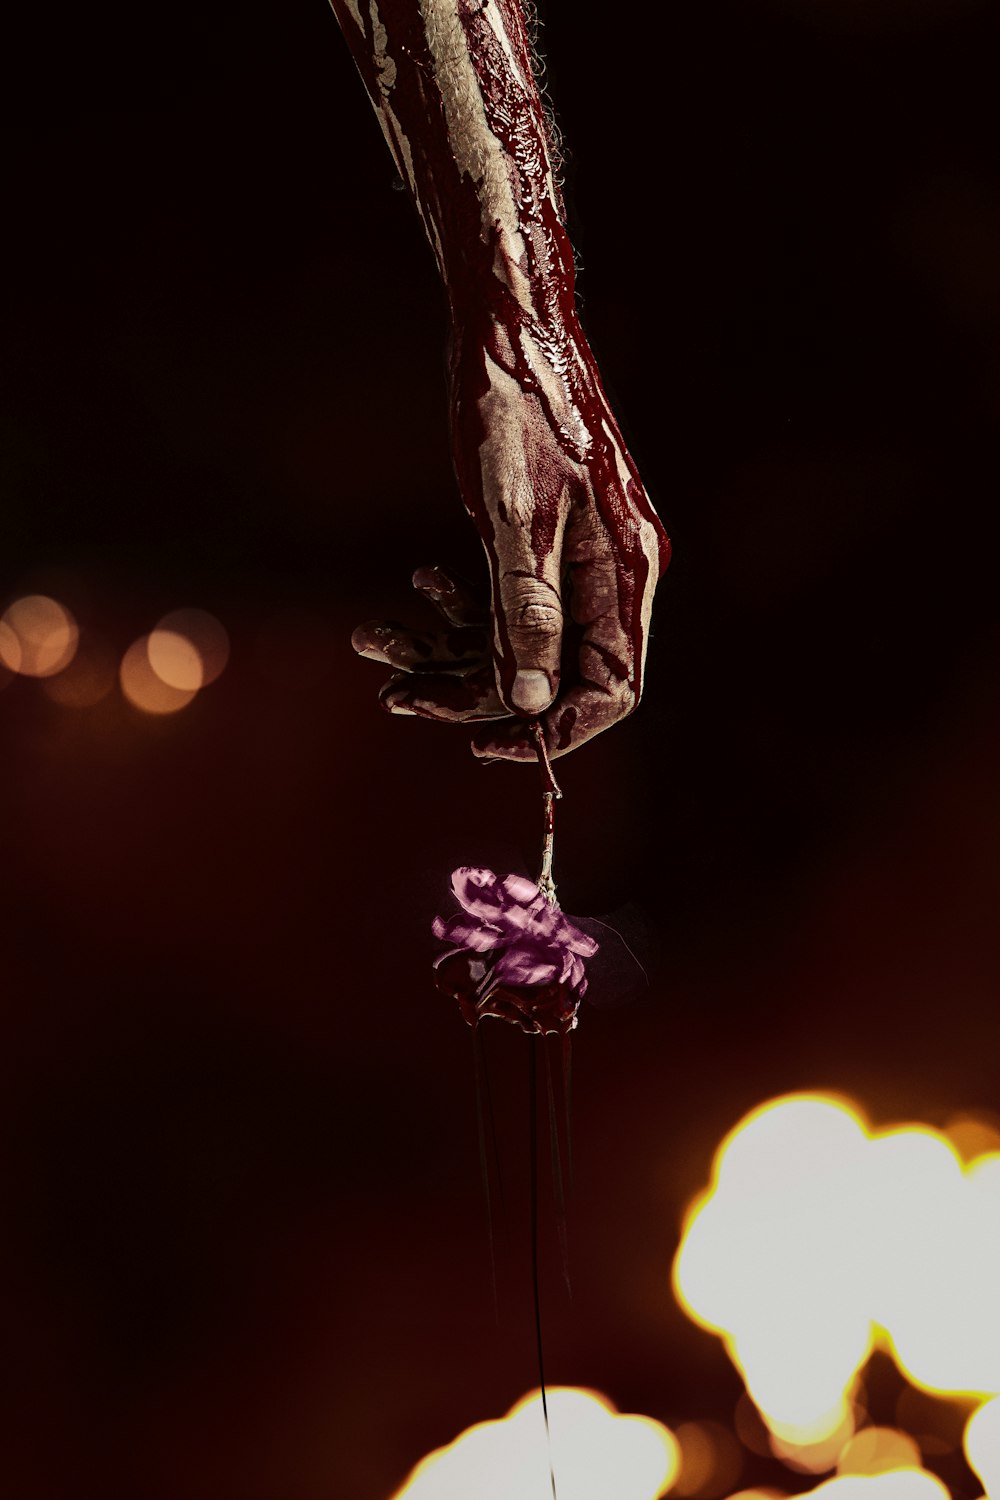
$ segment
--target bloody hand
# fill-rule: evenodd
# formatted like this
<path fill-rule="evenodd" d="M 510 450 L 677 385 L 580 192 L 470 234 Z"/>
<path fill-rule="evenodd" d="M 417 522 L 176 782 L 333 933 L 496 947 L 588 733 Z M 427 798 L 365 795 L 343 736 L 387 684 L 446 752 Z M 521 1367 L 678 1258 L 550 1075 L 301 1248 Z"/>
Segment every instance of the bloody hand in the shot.
<path fill-rule="evenodd" d="M 453 377 L 452 428 L 456 468 L 465 501 L 484 542 L 492 585 L 492 608 L 443 570 L 418 570 L 413 582 L 451 624 L 481 629 L 422 634 L 372 623 L 354 632 L 355 650 L 401 669 L 380 695 L 390 711 L 446 720 L 502 720 L 477 733 L 471 748 L 480 756 L 535 760 L 523 717 L 540 714 L 552 756 L 562 755 L 629 714 L 639 698 L 653 589 L 669 558 L 669 542 L 649 503 L 605 398 L 583 333 L 571 345 L 575 379 L 560 381 L 538 361 L 537 387 L 493 357 L 503 345 L 498 333 L 489 347 L 464 352 Z"/>
<path fill-rule="evenodd" d="M 459 489 L 486 549 L 493 599 L 486 610 L 464 589 L 460 606 L 425 589 L 452 625 L 488 627 L 478 639 L 368 624 L 354 633 L 355 649 L 401 668 L 381 696 L 390 710 L 452 720 L 507 720 L 476 733 L 474 753 L 511 759 L 536 758 L 523 720 L 541 715 L 551 755 L 562 755 L 628 714 L 639 700 L 653 591 L 669 557 L 669 544 L 620 435 L 575 308 L 573 259 L 552 160 L 551 135 L 535 82 L 532 50 L 519 0 L 403 0 L 332 0 L 399 169 L 418 207 L 445 285 L 451 318 L 450 379 L 452 447 Z"/>

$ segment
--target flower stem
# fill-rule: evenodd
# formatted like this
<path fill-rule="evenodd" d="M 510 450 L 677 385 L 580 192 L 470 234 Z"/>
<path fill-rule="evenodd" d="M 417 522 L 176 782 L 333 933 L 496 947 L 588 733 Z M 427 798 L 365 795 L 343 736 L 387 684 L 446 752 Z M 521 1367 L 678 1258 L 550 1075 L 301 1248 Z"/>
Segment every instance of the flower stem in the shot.
<path fill-rule="evenodd" d="M 539 888 L 550 904 L 556 904 L 556 890 L 552 874 L 552 864 L 554 848 L 554 793 L 545 790 L 542 795 L 543 807 L 543 845 L 540 871 L 537 883 Z"/>
<path fill-rule="evenodd" d="M 557 799 L 562 798 L 562 792 L 555 779 L 548 753 L 543 730 L 538 718 L 529 721 L 528 728 L 534 742 L 542 774 L 543 788 Z"/>
<path fill-rule="evenodd" d="M 552 866 L 554 847 L 554 802 L 563 795 L 555 780 L 548 755 L 543 731 L 539 720 L 533 718 L 528 726 L 536 747 L 543 784 L 542 800 L 543 804 L 543 845 L 540 871 L 537 885 L 551 905 L 556 905 L 556 891 L 552 873 Z"/>

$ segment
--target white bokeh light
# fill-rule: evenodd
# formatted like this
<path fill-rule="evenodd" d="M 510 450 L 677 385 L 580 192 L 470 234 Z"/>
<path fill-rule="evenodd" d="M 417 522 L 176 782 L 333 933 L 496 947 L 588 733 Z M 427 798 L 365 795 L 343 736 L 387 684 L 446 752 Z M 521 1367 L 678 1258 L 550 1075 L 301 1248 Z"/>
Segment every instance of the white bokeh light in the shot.
<path fill-rule="evenodd" d="M 618 1414 L 606 1399 L 597 1393 L 576 1388 L 556 1387 L 547 1392 L 551 1438 L 551 1460 L 560 1500 L 657 1500 L 665 1493 L 678 1469 L 677 1445 L 669 1429 L 646 1417 Z M 503 1419 L 475 1424 L 450 1444 L 423 1459 L 392 1500 L 551 1500 L 550 1461 L 539 1394 L 524 1397 Z"/>
<path fill-rule="evenodd" d="M 689 1209 L 673 1273 L 675 1293 L 690 1317 L 722 1336 L 774 1438 L 775 1451 L 786 1460 L 829 1439 L 830 1455 L 817 1454 L 816 1472 L 836 1463 L 838 1445 L 851 1439 L 851 1399 L 858 1375 L 875 1344 L 888 1348 L 911 1383 L 933 1392 L 985 1396 L 1000 1392 L 1000 1155 L 992 1153 L 964 1163 L 948 1136 L 921 1124 L 873 1132 L 853 1103 L 834 1096 L 792 1095 L 769 1101 L 737 1124 L 716 1153 L 711 1185 Z"/>

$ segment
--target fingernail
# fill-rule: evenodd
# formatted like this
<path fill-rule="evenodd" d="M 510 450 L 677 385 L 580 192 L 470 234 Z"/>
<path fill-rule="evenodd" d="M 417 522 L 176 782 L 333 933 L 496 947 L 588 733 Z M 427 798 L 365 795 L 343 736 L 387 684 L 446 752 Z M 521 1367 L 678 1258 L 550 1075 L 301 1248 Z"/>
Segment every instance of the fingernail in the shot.
<path fill-rule="evenodd" d="M 511 694 L 511 701 L 517 709 L 525 713 L 535 713 L 547 707 L 553 697 L 548 675 L 540 670 L 521 670 L 516 675 Z"/>

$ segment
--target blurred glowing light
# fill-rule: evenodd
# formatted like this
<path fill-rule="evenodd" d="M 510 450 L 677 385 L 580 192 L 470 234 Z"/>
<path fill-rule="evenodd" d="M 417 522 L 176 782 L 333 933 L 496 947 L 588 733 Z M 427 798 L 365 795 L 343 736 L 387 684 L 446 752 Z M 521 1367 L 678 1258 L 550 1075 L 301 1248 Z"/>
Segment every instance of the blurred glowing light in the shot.
<path fill-rule="evenodd" d="M 951 1452 L 961 1445 L 963 1429 L 968 1415 L 968 1403 L 959 1399 L 932 1395 L 908 1385 L 902 1390 L 896 1403 L 895 1418 L 897 1427 L 914 1436 L 923 1454 L 937 1457 Z"/>
<path fill-rule="evenodd" d="M 722 1335 L 750 1395 L 773 1431 L 782 1426 L 785 1441 L 815 1443 L 841 1426 L 847 1414 L 847 1393 L 872 1347 L 870 1320 L 857 1290 L 867 1261 L 866 1245 L 857 1238 L 855 1215 L 844 1208 L 864 1153 L 866 1134 L 859 1118 L 844 1100 L 805 1095 L 776 1099 L 753 1111 L 724 1139 L 715 1157 L 712 1185 L 689 1210 L 673 1273 L 675 1290 L 683 1308 L 700 1324 Z"/>
<path fill-rule="evenodd" d="M 858 1433 L 844 1446 L 837 1463 L 838 1474 L 873 1475 L 903 1468 L 912 1469 L 920 1467 L 921 1457 L 919 1446 L 914 1439 L 907 1434 L 892 1428 L 871 1425 Z"/>
<path fill-rule="evenodd" d="M 678 1447 L 668 1428 L 646 1417 L 618 1414 L 604 1396 L 583 1389 L 559 1387 L 547 1391 L 551 1436 L 551 1459 L 561 1500 L 658 1500 L 672 1482 L 678 1467 Z M 423 1458 L 392 1500 L 536 1500 L 551 1500 L 549 1459 L 539 1394 L 535 1393 L 520 1400 L 503 1419 L 475 1424 L 447 1446 Z"/>
<path fill-rule="evenodd" d="M 737 1436 L 744 1447 L 758 1456 L 771 1457 L 772 1453 L 769 1430 L 756 1406 L 745 1392 L 738 1399 L 734 1414 L 734 1425 Z"/>
<path fill-rule="evenodd" d="M 933 1390 L 988 1395 L 1000 1392 L 1000 1155 L 981 1156 L 964 1166 L 949 1138 L 921 1124 L 873 1133 L 855 1107 L 842 1098 L 807 1094 L 781 1097 L 751 1112 L 722 1142 L 713 1165 L 711 1186 L 690 1207 L 672 1274 L 677 1297 L 691 1317 L 721 1336 L 786 1461 L 794 1462 L 788 1447 L 803 1449 L 850 1439 L 850 1396 L 876 1340 L 888 1346 L 910 1381 Z M 817 1450 L 812 1458 L 829 1466 L 837 1459 Z"/>
<path fill-rule="evenodd" d="M 988 1500 L 1000 1500 L 1000 1399 L 994 1399 L 981 1406 L 972 1414 L 966 1426 L 963 1445 L 967 1460 L 981 1481 Z"/>
<path fill-rule="evenodd" d="M 850 1474 L 836 1477 L 826 1481 L 807 1493 L 811 1500 L 876 1500 L 952 1500 L 949 1492 L 941 1480 L 934 1475 L 920 1468 L 902 1468 L 883 1473 L 868 1475 Z"/>
<path fill-rule="evenodd" d="M 28 595 L 14 601 L 5 612 L 0 623 L 0 661 L 11 670 L 31 677 L 46 678 L 64 669 L 72 659 L 77 647 L 79 632 L 70 612 L 55 600 L 45 595 Z"/>
<path fill-rule="evenodd" d="M 155 641 L 161 633 L 176 635 L 187 641 L 196 653 L 199 660 L 201 679 L 197 686 L 207 686 L 219 677 L 228 663 L 230 646 L 228 634 L 220 622 L 207 611 L 195 608 L 184 608 L 172 612 L 160 619 L 150 641 Z M 178 682 L 161 672 L 158 662 L 153 659 L 154 668 L 171 686 L 186 687 L 194 684 L 186 682 Z"/>
<path fill-rule="evenodd" d="M 90 708 L 107 696 L 115 685 L 117 663 L 111 648 L 101 639 L 85 634 L 80 641 L 79 647 L 70 665 L 59 674 L 48 678 L 43 683 L 43 689 L 49 698 L 65 707 Z"/>
<path fill-rule="evenodd" d="M 187 637 L 172 630 L 157 628 L 147 638 L 146 647 L 149 664 L 156 676 L 169 687 L 194 693 L 203 686 L 204 673 L 200 655 L 196 647 Z"/>
<path fill-rule="evenodd" d="M 743 1465 L 743 1457 L 738 1442 L 730 1431 L 715 1421 L 682 1423 L 673 1433 L 679 1448 L 679 1472 L 673 1486 L 674 1493 L 682 1497 L 696 1497 L 701 1500 L 728 1494 L 739 1480 Z"/>
<path fill-rule="evenodd" d="M 186 706 L 196 695 L 194 689 L 184 689 L 169 685 L 153 670 L 148 653 L 148 637 L 141 637 L 128 648 L 121 662 L 119 673 L 122 690 L 129 703 L 147 714 L 162 715 L 173 713 Z"/>
<path fill-rule="evenodd" d="M 979 1157 L 964 1168 L 947 1141 L 932 1131 L 907 1131 L 875 1139 L 872 1149 L 884 1193 L 881 1214 L 877 1297 L 873 1298 L 873 1316 L 887 1330 L 895 1359 L 913 1383 L 935 1390 L 988 1396 L 1000 1392 L 1000 1156 Z"/>
<path fill-rule="evenodd" d="M 838 1420 L 834 1422 L 832 1413 L 805 1427 L 795 1424 L 783 1424 L 772 1419 L 770 1445 L 772 1453 L 797 1472 L 819 1474 L 836 1468 L 842 1451 L 855 1432 L 854 1410 L 849 1402 L 842 1407 L 837 1409 Z"/>
<path fill-rule="evenodd" d="M 4 618 L 0 618 L 0 685 L 5 685 L 20 669 L 22 655 L 19 637 Z"/>
<path fill-rule="evenodd" d="M 990 1112 L 979 1110 L 975 1111 L 964 1111 L 950 1118 L 942 1131 L 964 1160 L 969 1161 L 986 1154 L 1000 1152 L 1000 1119 Z"/>
<path fill-rule="evenodd" d="M 730 1500 L 786 1500 L 787 1492 L 779 1488 L 770 1486 L 759 1486 L 736 1492 L 727 1498 Z"/>

